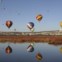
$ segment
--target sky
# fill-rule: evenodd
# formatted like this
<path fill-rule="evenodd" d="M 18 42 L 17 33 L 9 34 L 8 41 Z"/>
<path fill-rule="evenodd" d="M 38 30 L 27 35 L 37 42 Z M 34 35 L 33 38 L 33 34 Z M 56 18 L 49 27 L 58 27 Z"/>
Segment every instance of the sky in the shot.
<path fill-rule="evenodd" d="M 60 28 L 60 21 L 62 21 L 62 0 L 0 0 L 0 31 L 14 31 L 15 28 L 17 30 L 15 31 L 26 32 L 30 32 L 30 31 L 27 26 L 28 22 L 33 22 L 35 26 L 34 25 L 35 31 L 39 32 L 37 31 L 46 31 L 55 30 L 59 30 Z M 13 24 L 9 30 L 5 24 L 5 22 L 8 20 L 10 20 L 14 23 Z M 36 16 L 39 14 L 41 14 L 43 17 L 41 21 L 39 23 L 38 20 L 36 18 Z"/>

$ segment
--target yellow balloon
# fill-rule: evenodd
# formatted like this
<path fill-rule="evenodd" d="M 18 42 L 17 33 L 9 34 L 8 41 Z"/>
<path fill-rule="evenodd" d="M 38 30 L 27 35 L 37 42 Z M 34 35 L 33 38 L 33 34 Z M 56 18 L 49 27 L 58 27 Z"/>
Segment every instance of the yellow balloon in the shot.
<path fill-rule="evenodd" d="M 39 52 L 36 56 L 36 59 L 40 61 L 40 59 L 41 61 L 43 57 L 42 56 Z"/>
<path fill-rule="evenodd" d="M 60 51 L 62 54 L 62 48 L 61 46 Z"/>
<path fill-rule="evenodd" d="M 36 16 L 36 19 L 39 21 L 41 21 L 43 17 L 40 13 L 39 15 Z"/>
<path fill-rule="evenodd" d="M 62 27 L 62 20 L 60 23 L 60 27 Z"/>

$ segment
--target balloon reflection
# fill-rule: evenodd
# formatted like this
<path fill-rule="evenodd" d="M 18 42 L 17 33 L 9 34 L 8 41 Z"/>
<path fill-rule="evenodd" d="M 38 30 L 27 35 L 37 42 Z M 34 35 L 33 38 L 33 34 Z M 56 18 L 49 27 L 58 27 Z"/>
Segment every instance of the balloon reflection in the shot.
<path fill-rule="evenodd" d="M 62 54 L 62 48 L 61 46 L 60 51 Z"/>
<path fill-rule="evenodd" d="M 42 60 L 43 56 L 42 58 L 42 55 L 39 53 L 36 54 L 36 58 L 38 61 Z"/>
<path fill-rule="evenodd" d="M 34 47 L 30 44 L 27 48 L 28 53 L 29 52 L 33 52 L 34 51 Z"/>
<path fill-rule="evenodd" d="M 8 54 L 12 53 L 12 49 L 9 45 L 5 50 L 6 53 Z"/>

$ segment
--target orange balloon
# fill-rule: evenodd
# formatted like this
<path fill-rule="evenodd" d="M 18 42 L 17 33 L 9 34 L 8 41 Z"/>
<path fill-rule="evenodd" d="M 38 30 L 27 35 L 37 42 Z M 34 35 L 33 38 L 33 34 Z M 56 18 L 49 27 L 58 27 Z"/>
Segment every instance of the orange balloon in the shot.
<path fill-rule="evenodd" d="M 6 23 L 6 25 L 9 29 L 11 27 L 13 23 L 12 22 L 11 20 L 7 20 Z"/>
<path fill-rule="evenodd" d="M 43 17 L 43 16 L 39 14 L 39 15 L 36 16 L 36 19 L 39 21 L 41 21 Z"/>

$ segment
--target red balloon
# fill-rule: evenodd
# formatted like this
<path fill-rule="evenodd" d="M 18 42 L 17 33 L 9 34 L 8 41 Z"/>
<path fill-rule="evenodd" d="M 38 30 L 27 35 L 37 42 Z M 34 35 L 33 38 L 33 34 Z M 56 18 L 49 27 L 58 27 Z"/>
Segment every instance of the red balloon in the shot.
<path fill-rule="evenodd" d="M 6 53 L 8 54 L 12 53 L 12 49 L 9 45 L 5 50 Z"/>
<path fill-rule="evenodd" d="M 11 27 L 13 23 L 12 22 L 11 20 L 7 20 L 6 23 L 6 25 L 9 29 Z"/>

